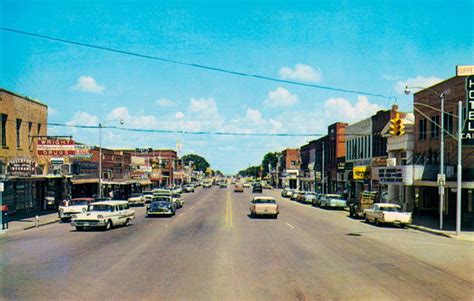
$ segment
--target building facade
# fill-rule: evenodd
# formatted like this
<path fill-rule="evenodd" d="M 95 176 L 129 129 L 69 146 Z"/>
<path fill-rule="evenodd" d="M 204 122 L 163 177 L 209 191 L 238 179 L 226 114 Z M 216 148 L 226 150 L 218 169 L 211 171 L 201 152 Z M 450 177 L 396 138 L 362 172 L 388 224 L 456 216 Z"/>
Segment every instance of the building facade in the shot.
<path fill-rule="evenodd" d="M 300 178 L 299 180 L 301 163 L 300 150 L 298 149 L 286 149 L 282 151 L 280 159 L 279 187 L 289 187 L 295 189 L 300 188 Z"/>

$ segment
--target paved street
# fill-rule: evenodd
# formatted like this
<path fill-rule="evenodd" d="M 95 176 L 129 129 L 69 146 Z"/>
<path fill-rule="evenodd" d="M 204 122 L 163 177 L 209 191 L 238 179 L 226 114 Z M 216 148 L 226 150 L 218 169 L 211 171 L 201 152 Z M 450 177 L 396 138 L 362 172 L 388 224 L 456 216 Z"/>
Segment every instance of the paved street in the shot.
<path fill-rule="evenodd" d="M 98 231 L 77 232 L 68 224 L 54 224 L 0 238 L 1 299 L 14 300 L 292 300 L 473 300 L 474 245 L 470 242 L 458 241 L 398 227 L 376 227 L 347 217 L 345 211 L 329 211 L 300 204 L 279 197 L 280 190 L 271 191 L 265 190 L 263 194 L 276 196 L 280 206 L 280 215 L 278 220 L 248 218 L 248 203 L 252 196 L 248 189 L 243 193 L 234 193 L 231 188 L 223 189 L 214 187 L 210 189 L 199 188 L 194 194 L 185 194 L 185 205 L 173 218 L 144 218 L 144 208 L 136 208 L 137 219 L 131 226 L 114 229 L 108 232 Z"/>

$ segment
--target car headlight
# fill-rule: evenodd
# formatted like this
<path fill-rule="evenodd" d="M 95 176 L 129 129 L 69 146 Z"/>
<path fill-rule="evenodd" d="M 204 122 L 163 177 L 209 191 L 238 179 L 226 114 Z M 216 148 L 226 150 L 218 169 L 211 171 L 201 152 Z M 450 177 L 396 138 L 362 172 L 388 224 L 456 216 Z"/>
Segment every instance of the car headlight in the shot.
<path fill-rule="evenodd" d="M 103 215 L 98 215 L 97 218 L 99 219 L 103 219 L 104 218 Z"/>
<path fill-rule="evenodd" d="M 82 212 L 86 212 L 86 208 L 82 208 Z"/>
<path fill-rule="evenodd" d="M 76 219 L 77 217 L 77 215 L 73 215 L 72 214 L 71 219 Z"/>

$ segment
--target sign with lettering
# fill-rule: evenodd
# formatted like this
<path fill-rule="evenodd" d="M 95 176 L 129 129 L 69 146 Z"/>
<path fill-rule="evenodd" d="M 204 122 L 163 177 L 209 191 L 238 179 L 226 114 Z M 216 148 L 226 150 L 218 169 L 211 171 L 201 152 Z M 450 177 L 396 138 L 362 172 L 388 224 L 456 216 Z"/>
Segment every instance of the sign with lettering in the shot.
<path fill-rule="evenodd" d="M 463 66 L 456 66 L 456 76 L 467 76 L 474 75 L 474 65 L 467 65 Z"/>
<path fill-rule="evenodd" d="M 7 168 L 7 172 L 9 175 L 22 176 L 28 176 L 35 173 L 36 163 L 35 161 L 27 158 L 18 158 L 12 160 L 8 162 Z"/>
<path fill-rule="evenodd" d="M 137 153 L 152 153 L 153 151 L 153 149 L 151 148 L 136 148 L 135 151 Z"/>
<path fill-rule="evenodd" d="M 369 179 L 371 174 L 370 172 L 371 172 L 370 166 L 354 166 L 353 169 L 353 179 L 356 180 L 360 180 Z"/>
<path fill-rule="evenodd" d="M 48 156 L 61 157 L 69 155 L 75 155 L 75 147 L 73 139 L 58 139 L 48 138 L 46 139 L 39 139 L 37 142 L 37 155 Z"/>
<path fill-rule="evenodd" d="M 466 102 L 465 117 L 464 127 L 462 135 L 462 145 L 474 145 L 474 74 L 466 78 L 466 94 L 467 98 Z"/>

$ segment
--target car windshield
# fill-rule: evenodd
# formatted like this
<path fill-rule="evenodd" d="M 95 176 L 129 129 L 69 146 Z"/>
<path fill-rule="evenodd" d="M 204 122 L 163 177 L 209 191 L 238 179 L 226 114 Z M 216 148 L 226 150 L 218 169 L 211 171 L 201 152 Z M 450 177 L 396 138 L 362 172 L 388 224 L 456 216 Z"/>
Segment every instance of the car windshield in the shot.
<path fill-rule="evenodd" d="M 330 194 L 325 196 L 328 198 L 333 199 L 338 199 L 343 200 L 341 196 L 342 195 L 334 194 Z"/>
<path fill-rule="evenodd" d="M 131 197 L 139 197 L 143 195 L 140 193 L 133 193 L 132 192 Z"/>
<path fill-rule="evenodd" d="M 169 202 L 170 200 L 170 198 L 168 197 L 156 197 L 152 200 L 155 202 Z"/>
<path fill-rule="evenodd" d="M 88 205 L 89 203 L 89 201 L 85 200 L 77 200 L 73 199 L 69 201 L 69 206 L 79 206 Z"/>
<path fill-rule="evenodd" d="M 379 208 L 381 211 L 394 212 L 401 212 L 401 208 L 400 207 L 390 206 L 384 206 Z"/>
<path fill-rule="evenodd" d="M 113 207 L 111 205 L 101 204 L 93 204 L 95 205 L 91 205 L 88 207 L 88 211 L 92 211 L 107 212 L 111 212 L 113 211 Z"/>
<path fill-rule="evenodd" d="M 277 202 L 273 199 L 255 199 L 254 202 L 256 204 L 274 204 Z"/>
<path fill-rule="evenodd" d="M 150 205 L 153 207 L 159 207 L 171 205 L 171 203 L 167 201 L 156 201 L 158 202 L 154 202 Z"/>

